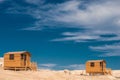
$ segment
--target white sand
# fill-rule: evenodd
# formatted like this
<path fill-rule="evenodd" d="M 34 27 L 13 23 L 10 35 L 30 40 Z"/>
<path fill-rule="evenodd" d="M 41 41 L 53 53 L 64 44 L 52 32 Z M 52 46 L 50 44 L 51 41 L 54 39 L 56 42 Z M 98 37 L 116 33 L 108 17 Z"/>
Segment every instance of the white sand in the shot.
<path fill-rule="evenodd" d="M 64 73 L 66 72 L 62 71 L 57 71 L 47 70 L 31 71 L 12 71 L 0 70 L 0 80 L 120 80 L 120 70 L 115 70 L 111 73 L 113 73 L 112 77 L 111 75 L 104 75 L 94 76 L 90 76 L 86 75 L 84 70 L 76 70 Z M 85 75 L 79 75 L 83 73 Z"/>

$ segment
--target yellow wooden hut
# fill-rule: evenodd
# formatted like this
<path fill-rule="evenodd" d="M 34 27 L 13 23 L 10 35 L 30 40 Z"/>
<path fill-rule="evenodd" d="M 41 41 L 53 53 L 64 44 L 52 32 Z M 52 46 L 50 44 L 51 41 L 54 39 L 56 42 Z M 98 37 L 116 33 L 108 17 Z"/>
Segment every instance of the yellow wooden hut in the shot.
<path fill-rule="evenodd" d="M 17 52 L 9 52 L 4 54 L 4 69 L 7 70 L 37 70 L 37 64 L 33 62 L 31 62 L 31 54 L 29 52 L 25 51 L 21 51 Z"/>
<path fill-rule="evenodd" d="M 100 74 L 111 74 L 111 69 L 107 69 L 106 66 L 106 61 L 104 60 L 90 60 L 86 62 L 86 73 L 89 73 L 89 75 Z"/>

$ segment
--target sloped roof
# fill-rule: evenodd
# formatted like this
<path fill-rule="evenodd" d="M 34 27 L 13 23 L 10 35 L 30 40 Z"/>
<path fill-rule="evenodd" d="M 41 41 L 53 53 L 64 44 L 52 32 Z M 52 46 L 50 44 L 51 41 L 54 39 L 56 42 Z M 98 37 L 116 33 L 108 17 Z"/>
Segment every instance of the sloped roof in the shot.
<path fill-rule="evenodd" d="M 19 54 L 28 53 L 31 57 L 31 54 L 27 51 L 17 51 L 13 52 L 8 52 L 4 54 Z"/>
<path fill-rule="evenodd" d="M 105 62 L 106 64 L 106 61 L 104 60 L 90 60 L 86 62 Z"/>

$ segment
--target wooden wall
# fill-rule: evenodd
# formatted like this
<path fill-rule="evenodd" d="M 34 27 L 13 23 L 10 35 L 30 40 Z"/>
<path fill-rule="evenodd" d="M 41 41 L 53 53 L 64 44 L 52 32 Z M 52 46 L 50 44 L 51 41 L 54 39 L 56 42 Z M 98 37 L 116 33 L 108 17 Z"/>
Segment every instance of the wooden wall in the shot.
<path fill-rule="evenodd" d="M 9 55 L 11 54 L 5 54 L 4 57 L 4 67 L 20 67 L 22 65 L 20 64 L 21 62 L 20 58 L 21 60 L 20 56 L 21 58 L 20 54 L 14 54 L 14 60 L 9 60 Z"/>
<path fill-rule="evenodd" d="M 18 70 L 37 70 L 37 64 L 33 62 L 31 62 L 31 56 L 29 52 L 12 52 L 4 54 L 4 70 L 13 70 L 17 71 Z M 14 59 L 10 60 L 10 55 L 13 54 L 14 54 Z M 26 59 L 24 58 L 25 56 L 26 55 Z M 21 55 L 24 54 L 25 54 L 25 55 Z M 21 57 L 22 56 L 24 57 Z M 26 65 L 25 66 L 25 64 L 26 64 Z"/>
<path fill-rule="evenodd" d="M 94 67 L 92 67 L 90 66 L 91 62 L 87 62 L 86 65 L 86 72 L 89 73 L 101 73 L 105 71 L 106 67 L 106 63 L 104 61 L 103 64 L 103 71 L 102 68 L 100 65 L 100 62 L 94 62 Z"/>
<path fill-rule="evenodd" d="M 21 60 L 21 54 L 16 54 L 18 53 L 14 54 L 14 60 L 9 60 L 9 58 L 10 54 L 5 54 L 4 57 L 4 67 L 25 67 L 24 64 L 24 60 Z M 30 64 L 30 55 L 26 53 L 23 54 L 26 54 L 26 65 L 29 66 Z"/>

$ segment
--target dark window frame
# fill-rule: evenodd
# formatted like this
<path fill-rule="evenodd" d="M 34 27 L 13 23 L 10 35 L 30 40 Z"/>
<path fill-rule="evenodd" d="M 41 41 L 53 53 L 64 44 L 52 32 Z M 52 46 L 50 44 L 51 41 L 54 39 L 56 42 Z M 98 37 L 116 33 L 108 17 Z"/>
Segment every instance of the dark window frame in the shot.
<path fill-rule="evenodd" d="M 26 61 L 26 54 L 21 54 L 21 60 L 25 59 Z"/>
<path fill-rule="evenodd" d="M 100 62 L 100 67 L 103 67 L 103 62 Z"/>
<path fill-rule="evenodd" d="M 23 60 L 24 56 L 24 54 L 21 54 L 21 60 Z"/>
<path fill-rule="evenodd" d="M 9 60 L 14 60 L 14 54 L 10 54 L 9 56 Z"/>
<path fill-rule="evenodd" d="M 94 67 L 95 65 L 94 61 L 93 63 L 92 61 L 90 64 L 91 67 Z"/>

